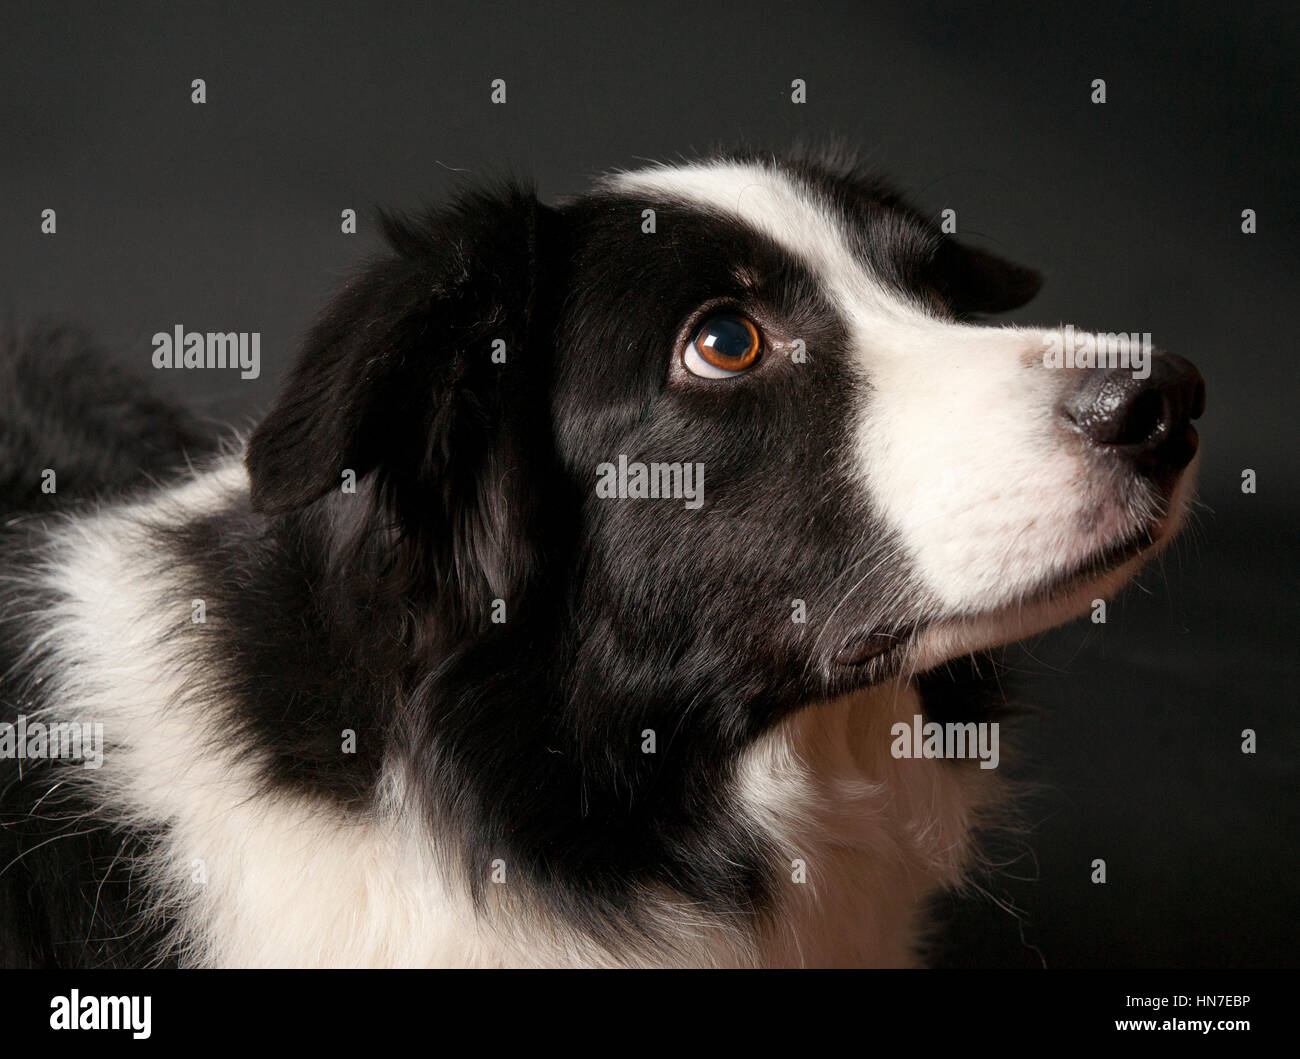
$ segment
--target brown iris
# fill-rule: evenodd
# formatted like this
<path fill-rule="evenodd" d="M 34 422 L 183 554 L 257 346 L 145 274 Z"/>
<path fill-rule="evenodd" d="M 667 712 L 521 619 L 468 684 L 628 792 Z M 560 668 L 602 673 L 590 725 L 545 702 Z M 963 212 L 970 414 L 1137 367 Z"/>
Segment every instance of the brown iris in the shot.
<path fill-rule="evenodd" d="M 700 357 L 711 366 L 725 372 L 740 372 L 751 366 L 760 354 L 762 344 L 759 332 L 754 323 L 745 317 L 734 313 L 719 313 L 707 319 L 696 332 L 693 344 Z"/>

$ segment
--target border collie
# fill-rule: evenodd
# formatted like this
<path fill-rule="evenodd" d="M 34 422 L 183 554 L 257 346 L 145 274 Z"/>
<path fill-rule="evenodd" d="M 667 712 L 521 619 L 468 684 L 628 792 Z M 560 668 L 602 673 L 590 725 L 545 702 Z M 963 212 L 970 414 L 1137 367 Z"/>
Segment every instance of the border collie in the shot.
<path fill-rule="evenodd" d="M 1070 619 L 1117 591 L 1177 530 L 1187 504 L 1204 384 L 1188 361 L 1156 352 L 1142 370 L 1081 358 L 1053 367 L 1065 329 L 990 326 L 981 317 L 1025 305 L 1039 287 L 1038 274 L 951 238 L 880 180 L 833 161 L 730 155 L 613 174 L 584 195 L 549 207 L 518 184 L 472 191 L 418 218 L 383 217 L 388 250 L 340 290 L 306 338 L 279 401 L 250 435 L 204 457 L 182 418 L 103 373 L 74 337 L 40 332 L 6 353 L 0 760 L 0 958 L 16 966 L 900 966 L 919 962 L 926 901 L 977 865 L 976 831 L 1000 805 L 997 772 L 974 760 L 897 754 L 894 727 L 922 718 L 989 716 L 956 693 L 945 667 Z M 46 469 L 99 490 L 96 502 L 58 505 L 40 483 Z M 102 767 L 69 745 L 102 734 Z M 194 459 L 182 478 L 158 478 L 185 450 Z"/>

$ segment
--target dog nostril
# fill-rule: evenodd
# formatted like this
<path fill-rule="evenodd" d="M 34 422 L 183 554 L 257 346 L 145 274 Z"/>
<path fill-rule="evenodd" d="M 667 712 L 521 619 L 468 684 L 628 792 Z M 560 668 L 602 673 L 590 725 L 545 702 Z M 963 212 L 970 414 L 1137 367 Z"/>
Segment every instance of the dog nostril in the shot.
<path fill-rule="evenodd" d="M 1105 443 L 1117 445 L 1135 445 L 1144 443 L 1155 438 L 1167 421 L 1167 403 L 1164 394 L 1155 389 L 1146 389 L 1139 392 L 1126 409 L 1119 409 L 1113 437 Z"/>
<path fill-rule="evenodd" d="M 1153 358 L 1148 378 L 1138 380 L 1129 369 L 1091 370 L 1067 401 L 1062 411 L 1089 440 L 1129 460 L 1141 474 L 1163 479 L 1187 466 L 1197 450 L 1197 436 L 1190 423 L 1205 411 L 1205 385 L 1198 371 L 1189 361 L 1175 355 L 1162 354 Z"/>
<path fill-rule="evenodd" d="M 1112 446 L 1126 446 L 1144 442 L 1157 427 L 1163 410 L 1163 400 L 1157 390 L 1149 388 L 1126 371 L 1094 371 L 1085 379 L 1065 407 L 1066 414 L 1088 438 L 1099 445 Z"/>

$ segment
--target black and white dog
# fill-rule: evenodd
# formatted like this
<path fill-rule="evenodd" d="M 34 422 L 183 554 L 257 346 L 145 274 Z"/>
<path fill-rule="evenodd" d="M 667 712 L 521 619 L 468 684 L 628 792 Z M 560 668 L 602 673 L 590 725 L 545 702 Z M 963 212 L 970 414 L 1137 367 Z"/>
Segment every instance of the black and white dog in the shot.
<path fill-rule="evenodd" d="M 978 317 L 1024 305 L 1040 286 L 1035 273 L 954 241 L 877 179 L 832 163 L 738 155 L 616 174 L 583 196 L 549 208 L 520 186 L 478 191 L 416 220 L 386 220 L 389 251 L 342 290 L 309 335 L 279 403 L 248 438 L 161 486 L 157 470 L 197 444 L 174 414 L 108 381 L 104 392 L 74 351 L 40 337 L 7 353 L 0 754 L 0 958 L 6 965 L 375 966 L 446 965 L 904 965 L 915 962 L 926 899 L 971 871 L 975 829 L 998 804 L 996 772 L 973 761 L 895 755 L 893 725 L 955 710 L 944 664 L 1034 634 L 1116 592 L 1177 529 L 1186 505 L 1204 385 L 1186 360 L 1158 353 L 1144 366 L 1052 366 L 1066 331 L 987 326 Z M 75 466 L 117 498 L 51 510 L 41 474 Z M 102 768 L 53 746 L 101 726 Z"/>

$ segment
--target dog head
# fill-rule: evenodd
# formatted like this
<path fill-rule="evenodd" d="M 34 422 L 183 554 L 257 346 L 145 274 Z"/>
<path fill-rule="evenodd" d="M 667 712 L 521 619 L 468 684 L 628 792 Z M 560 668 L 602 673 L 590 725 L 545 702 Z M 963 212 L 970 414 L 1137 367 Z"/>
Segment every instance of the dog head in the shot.
<path fill-rule="evenodd" d="M 515 646 L 559 652 L 575 702 L 675 702 L 730 702 L 729 725 L 748 731 L 793 706 L 1042 631 L 1117 590 L 1180 524 L 1204 391 L 1194 367 L 1168 353 L 1097 367 L 1073 353 L 1098 337 L 1055 329 L 991 326 L 980 318 L 1024 305 L 1040 287 L 1037 274 L 953 239 L 873 177 L 813 162 L 727 157 L 616 174 L 585 195 L 548 208 L 522 188 L 475 193 L 415 221 L 386 221 L 390 252 L 340 293 L 310 337 L 278 405 L 252 435 L 247 452 L 254 507 L 275 517 L 320 503 L 366 503 L 365 525 L 385 538 L 447 641 L 516 635 Z M 330 499 L 349 470 L 365 484 L 356 498 Z"/>

